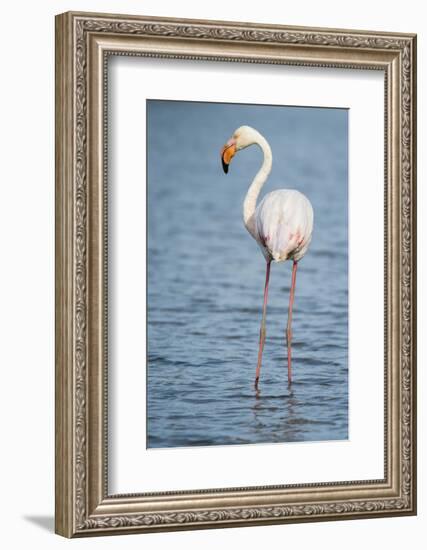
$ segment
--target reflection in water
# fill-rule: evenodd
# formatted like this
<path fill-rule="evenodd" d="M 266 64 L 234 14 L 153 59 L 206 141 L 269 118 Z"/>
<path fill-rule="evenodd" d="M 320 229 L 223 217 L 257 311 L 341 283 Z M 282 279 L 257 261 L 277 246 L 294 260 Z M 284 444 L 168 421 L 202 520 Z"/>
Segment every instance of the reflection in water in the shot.
<path fill-rule="evenodd" d="M 272 415 L 277 415 L 278 421 L 278 431 L 277 435 L 278 441 L 296 441 L 298 434 L 298 426 L 303 419 L 297 417 L 299 409 L 297 400 L 292 387 L 288 385 L 288 394 L 269 396 L 270 395 L 263 396 L 260 389 L 254 391 L 255 402 L 252 408 L 254 423 L 254 430 L 261 438 L 265 428 L 265 419 Z"/>
<path fill-rule="evenodd" d="M 164 447 L 347 439 L 348 434 L 347 181 L 347 112 L 343 110 L 260 107 L 149 101 L 148 108 L 148 365 L 147 381 L 148 447 Z M 299 266 L 293 318 L 293 382 L 290 389 L 287 384 L 285 331 L 291 272 L 291 263 L 272 264 L 267 315 L 267 333 L 258 393 L 253 388 L 257 356 L 265 269 L 262 254 L 243 226 L 241 209 L 247 187 L 260 165 L 261 155 L 256 148 L 244 150 L 234 159 L 227 177 L 222 173 L 219 152 L 225 138 L 242 123 L 253 126 L 266 136 L 273 150 L 273 170 L 264 192 L 283 187 L 300 189 L 311 200 L 314 210 L 314 232 L 310 250 Z"/>

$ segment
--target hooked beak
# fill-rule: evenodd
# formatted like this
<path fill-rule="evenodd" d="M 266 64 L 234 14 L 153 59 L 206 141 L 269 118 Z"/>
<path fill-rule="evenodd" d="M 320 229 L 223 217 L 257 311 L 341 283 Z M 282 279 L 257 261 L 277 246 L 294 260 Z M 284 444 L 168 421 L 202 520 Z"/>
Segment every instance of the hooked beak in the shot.
<path fill-rule="evenodd" d="M 225 174 L 229 173 L 228 172 L 228 168 L 231 161 L 236 152 L 236 145 L 235 140 L 231 139 L 224 146 L 221 151 L 221 155 L 222 165 Z"/>

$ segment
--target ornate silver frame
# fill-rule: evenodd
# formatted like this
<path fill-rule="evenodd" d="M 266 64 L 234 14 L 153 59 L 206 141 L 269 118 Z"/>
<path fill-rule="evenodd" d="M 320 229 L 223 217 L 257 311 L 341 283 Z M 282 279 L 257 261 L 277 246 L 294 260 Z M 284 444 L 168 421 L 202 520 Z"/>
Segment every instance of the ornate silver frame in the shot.
<path fill-rule="evenodd" d="M 416 514 L 416 157 L 416 36 L 410 34 L 304 28 L 229 22 L 186 20 L 85 13 L 66 13 L 56 17 L 56 512 L 56 532 L 65 537 L 312 521 Z M 291 64 L 321 67 L 364 68 L 385 71 L 385 244 L 386 248 L 385 279 L 386 360 L 385 369 L 385 479 L 359 482 L 310 484 L 109 496 L 107 484 L 106 319 L 105 252 L 106 59 L 108 55 L 129 55 L 254 63 Z"/>

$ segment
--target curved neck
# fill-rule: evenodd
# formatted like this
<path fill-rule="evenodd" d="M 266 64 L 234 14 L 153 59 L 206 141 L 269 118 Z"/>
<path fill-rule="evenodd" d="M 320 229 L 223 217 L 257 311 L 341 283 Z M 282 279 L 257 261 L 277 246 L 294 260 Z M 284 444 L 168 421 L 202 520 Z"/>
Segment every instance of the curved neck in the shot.
<path fill-rule="evenodd" d="M 259 134 L 257 141 L 253 142 L 260 147 L 264 155 L 263 164 L 250 185 L 243 204 L 243 215 L 244 223 L 249 232 L 256 238 L 255 216 L 254 216 L 256 207 L 257 199 L 261 190 L 271 171 L 272 165 L 272 154 L 271 149 L 267 141 Z"/>

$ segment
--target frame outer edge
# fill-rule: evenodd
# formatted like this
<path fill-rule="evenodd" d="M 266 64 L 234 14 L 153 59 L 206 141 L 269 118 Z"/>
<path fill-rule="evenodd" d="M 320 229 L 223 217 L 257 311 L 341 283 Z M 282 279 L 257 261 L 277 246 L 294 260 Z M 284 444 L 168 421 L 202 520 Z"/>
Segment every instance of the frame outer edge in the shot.
<path fill-rule="evenodd" d="M 412 329 L 411 340 L 412 359 L 411 363 L 412 373 L 412 384 L 411 388 L 412 404 L 412 470 L 411 475 L 412 485 L 411 489 L 413 514 L 417 516 L 417 37 L 415 34 L 411 40 L 412 57 L 411 70 L 412 68 L 411 77 L 412 82 L 411 91 L 411 96 L 412 100 L 411 105 L 411 139 L 412 193 L 411 202 L 412 208 L 411 217 L 412 223 L 411 227 L 412 245 L 411 253 L 412 267 L 412 279 L 411 284 L 412 291 L 411 300 L 412 308 L 411 325 Z"/>
<path fill-rule="evenodd" d="M 55 71 L 56 75 L 55 90 L 55 260 L 55 445 L 55 533 L 70 538 L 74 532 L 74 476 L 73 472 L 74 458 L 74 431 L 73 408 L 74 391 L 73 382 L 73 232 L 73 118 L 74 114 L 73 95 L 73 67 L 72 54 L 73 50 L 72 17 L 68 14 L 55 16 Z"/>
<path fill-rule="evenodd" d="M 379 31 L 366 29 L 331 27 L 324 27 L 297 25 L 288 25 L 276 23 L 258 23 L 253 21 L 235 20 L 182 18 L 174 17 L 103 12 L 96 12 L 76 10 L 71 10 L 64 13 L 64 15 L 69 15 L 75 18 L 79 18 L 97 20 L 138 22 L 142 23 L 184 25 L 202 25 L 206 27 L 218 27 L 245 28 L 249 30 L 286 31 L 304 32 L 309 31 L 313 33 L 348 34 L 364 36 L 372 36 L 377 35 L 385 38 L 400 39 L 411 39 L 416 37 L 416 33 Z"/>
<path fill-rule="evenodd" d="M 408 343 L 407 362 L 402 372 L 407 378 L 406 395 L 407 413 L 403 427 L 400 410 L 398 425 L 406 431 L 405 472 L 399 471 L 399 488 L 403 489 L 401 474 L 405 473 L 405 493 L 381 500 L 368 499 L 327 503 L 304 503 L 299 506 L 290 505 L 235 509 L 164 511 L 140 514 L 129 508 L 125 514 L 96 514 L 91 499 L 93 471 L 88 462 L 92 442 L 88 418 L 98 402 L 92 400 L 87 370 L 94 374 L 87 348 L 88 333 L 86 329 L 88 296 L 86 290 L 89 247 L 86 212 L 91 197 L 87 196 L 88 186 L 87 131 L 86 122 L 90 113 L 86 111 L 87 75 L 86 59 L 87 49 L 84 32 L 139 34 L 138 26 L 147 27 L 148 35 L 162 38 L 172 33 L 173 38 L 205 40 L 213 38 L 226 44 L 227 36 L 236 42 L 300 43 L 287 35 L 293 28 L 236 22 L 203 21 L 74 12 L 68 12 L 56 17 L 56 297 L 56 346 L 55 411 L 56 445 L 55 531 L 62 536 L 69 537 L 134 532 L 227 527 L 245 525 L 348 519 L 401 515 L 413 515 L 416 511 L 416 313 L 416 135 L 416 35 L 320 28 L 318 36 L 312 28 L 293 27 L 296 35 L 303 33 L 302 42 L 317 47 L 319 38 L 334 49 L 397 51 L 409 53 L 407 71 L 402 73 L 409 87 L 406 118 L 410 148 L 408 152 L 409 169 L 405 178 L 405 198 L 410 201 L 404 215 L 409 233 L 406 250 L 409 272 L 406 281 L 408 304 L 406 314 Z M 402 239 L 400 235 L 397 242 L 400 269 Z M 224 27 L 225 36 L 216 34 L 218 24 Z M 270 31 L 276 28 L 284 31 L 274 36 Z M 399 311 L 398 321 L 400 338 L 402 318 Z M 401 208 L 397 233 L 402 229 Z M 403 459 L 401 447 L 397 467 Z M 396 111 L 402 115 L 401 101 Z M 399 290 L 404 290 L 399 274 Z M 399 186 L 403 172 L 399 168 Z M 404 442 L 400 431 L 399 446 Z M 349 32 L 349 37 L 336 35 Z M 348 65 L 355 65 L 356 56 Z M 403 198 L 399 187 L 399 201 Z M 399 380 L 399 393 L 403 389 Z"/>

